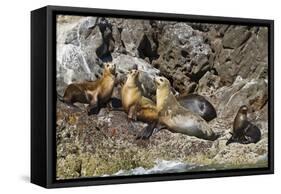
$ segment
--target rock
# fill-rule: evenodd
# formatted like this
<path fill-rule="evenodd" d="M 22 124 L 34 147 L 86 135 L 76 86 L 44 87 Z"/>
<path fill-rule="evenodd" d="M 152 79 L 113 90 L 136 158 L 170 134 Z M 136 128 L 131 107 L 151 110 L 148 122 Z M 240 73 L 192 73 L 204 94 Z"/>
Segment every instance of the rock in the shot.
<path fill-rule="evenodd" d="M 159 40 L 159 45 L 158 50 L 159 58 L 155 61 L 153 61 L 153 65 L 157 68 L 159 68 L 162 74 L 169 78 L 172 82 L 172 86 L 181 93 L 187 93 L 188 85 L 194 81 L 196 82 L 203 76 L 206 71 L 210 68 L 208 62 L 211 51 L 210 46 L 204 43 L 202 33 L 193 29 L 193 28 L 188 25 L 184 23 L 178 23 L 174 24 L 168 24 L 164 26 L 161 34 Z"/>
<path fill-rule="evenodd" d="M 77 178 L 81 176 L 81 168 L 82 162 L 80 158 L 73 154 L 69 154 L 64 158 L 58 158 L 57 160 L 56 171 L 56 175 L 57 179 L 64 179 Z"/>
<path fill-rule="evenodd" d="M 230 166 L 234 164 L 239 164 L 238 168 L 239 167 L 242 168 L 246 168 L 250 166 L 252 165 L 250 164 L 266 165 L 267 163 L 267 139 L 263 139 L 256 144 L 251 143 L 253 144 L 244 145 L 235 143 L 231 145 L 230 143 L 227 147 L 224 142 L 218 146 L 218 150 L 220 150 L 213 159 L 213 162 L 224 165 L 227 164 L 225 167 Z"/>
<path fill-rule="evenodd" d="M 216 91 L 219 87 L 220 81 L 220 77 L 208 71 L 209 72 L 206 72 L 204 76 L 200 79 L 198 84 L 198 88 L 197 92 L 200 93 L 207 93 L 205 92 L 211 93 L 212 91 Z"/>
<path fill-rule="evenodd" d="M 156 57 L 156 52 L 157 46 L 153 39 L 153 35 L 154 31 L 151 25 L 149 20 L 124 20 L 120 26 L 119 24 L 119 28 L 121 28 L 121 39 L 125 47 L 126 51 L 126 53 L 132 56 L 137 57 L 143 58 L 143 59 L 147 57 L 151 60 Z"/>
<path fill-rule="evenodd" d="M 238 75 L 244 78 L 265 78 L 268 70 L 267 47 L 268 49 L 267 40 L 267 29 L 263 27 L 241 27 L 237 26 L 235 27 L 230 27 L 225 33 L 222 41 L 213 42 L 213 47 L 216 47 L 218 52 L 217 51 L 215 55 L 214 66 L 218 73 L 221 78 L 222 84 L 230 85 L 235 79 Z"/>
<path fill-rule="evenodd" d="M 161 72 L 157 69 L 153 67 L 147 62 L 145 60 L 127 55 L 122 54 L 118 54 L 115 58 L 115 55 L 112 62 L 116 64 L 117 70 L 120 74 L 121 75 L 126 74 L 133 66 L 137 65 L 137 66 L 140 71 L 139 81 L 143 84 L 143 89 L 145 89 L 147 95 L 150 96 L 153 94 L 155 94 L 156 88 L 153 78 L 158 74 Z"/>
<path fill-rule="evenodd" d="M 235 116 L 236 113 L 240 106 L 245 105 L 249 107 L 253 111 L 260 111 L 266 103 L 268 99 L 268 86 L 266 82 L 262 79 L 243 79 L 238 76 L 235 81 L 231 86 L 226 86 L 222 87 L 217 90 L 216 94 L 219 104 L 217 108 L 220 117 L 228 117 L 232 115 Z"/>
<path fill-rule="evenodd" d="M 58 69 L 58 76 L 63 76 L 62 81 L 68 84 L 74 81 L 86 79 L 90 80 L 94 80 L 100 77 L 102 70 L 101 66 L 103 62 L 112 61 L 111 53 L 114 49 L 113 41 L 112 36 L 112 28 L 110 23 L 104 18 L 89 17 L 85 17 L 80 19 L 71 29 L 61 27 L 60 33 L 65 34 L 65 38 L 58 43 L 61 45 L 60 53 L 61 53 L 58 57 L 58 61 L 57 65 Z M 64 29 L 68 31 L 66 33 Z"/>
<path fill-rule="evenodd" d="M 131 70 L 133 66 L 137 65 L 137 67 L 140 71 L 145 73 L 153 77 L 160 72 L 160 71 L 152 66 L 146 61 L 142 59 L 123 54 L 117 54 L 119 55 L 114 55 L 114 57 L 112 63 L 116 64 L 117 71 L 120 73 L 126 73 L 130 70 Z"/>
<path fill-rule="evenodd" d="M 71 83 L 71 82 L 84 79 L 95 80 L 100 74 L 101 70 L 97 56 L 96 51 L 103 44 L 102 35 L 99 29 L 96 28 L 97 22 L 97 18 L 93 17 L 88 17 L 84 18 L 82 17 L 76 24 L 69 27 L 65 24 L 59 27 L 58 33 L 59 39 L 57 43 L 58 50 L 57 74 L 57 78 L 67 84 Z"/>
<path fill-rule="evenodd" d="M 225 48 L 229 48 L 233 49 L 236 48 L 240 46 L 244 43 L 250 38 L 251 34 L 250 30 L 249 32 L 249 27 L 245 26 L 231 26 L 226 32 L 222 40 L 223 47 Z"/>

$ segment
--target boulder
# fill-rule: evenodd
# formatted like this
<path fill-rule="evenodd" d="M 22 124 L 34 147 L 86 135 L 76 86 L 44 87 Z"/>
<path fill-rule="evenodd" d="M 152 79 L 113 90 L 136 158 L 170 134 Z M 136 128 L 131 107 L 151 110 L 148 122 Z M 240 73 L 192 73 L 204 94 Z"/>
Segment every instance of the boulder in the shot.
<path fill-rule="evenodd" d="M 212 72 L 208 71 L 209 72 L 206 72 L 204 76 L 200 79 L 198 84 L 198 88 L 197 92 L 200 93 L 209 93 L 209 95 L 212 91 L 216 91 L 220 86 L 220 77 L 216 75 L 215 76 Z"/>
<path fill-rule="evenodd" d="M 203 76 L 206 71 L 210 69 L 209 62 L 209 57 L 211 50 L 209 45 L 204 43 L 203 36 L 201 32 L 195 30 L 190 26 L 185 23 L 179 23 L 171 24 L 167 23 L 169 24 L 164 25 L 163 29 L 159 38 L 159 44 L 158 51 L 159 57 L 157 60 L 153 61 L 153 65 L 157 68 L 159 68 L 162 74 L 168 78 L 172 82 L 172 86 L 181 93 L 187 93 L 188 87 L 192 82 L 196 82 Z"/>
<path fill-rule="evenodd" d="M 237 26 L 235 27 L 231 26 L 224 34 L 223 38 L 219 41 L 213 41 L 212 43 L 216 50 L 214 64 L 216 70 L 221 78 L 222 85 L 228 85 L 232 84 L 236 77 L 240 76 L 243 78 L 265 78 L 268 71 L 268 60 L 267 49 L 268 51 L 267 39 L 268 33 L 267 28 L 263 27 L 245 27 Z"/>
<path fill-rule="evenodd" d="M 112 25 L 113 37 L 115 45 L 115 51 L 120 53 L 124 53 L 134 57 L 138 57 L 143 59 L 147 58 L 150 62 L 154 59 L 158 57 L 157 52 L 158 43 L 157 36 L 158 30 L 156 27 L 157 24 L 152 21 L 146 20 L 127 20 L 115 18 L 111 18 L 110 21 Z"/>
<path fill-rule="evenodd" d="M 251 112 L 259 112 L 266 104 L 268 100 L 268 86 L 267 82 L 262 79 L 243 79 L 242 77 L 238 76 L 235 81 L 231 86 L 224 86 L 220 88 L 216 91 L 216 98 L 219 103 L 217 109 L 220 117 L 228 117 L 235 116 L 240 106 L 244 105 L 248 106 Z"/>
<path fill-rule="evenodd" d="M 136 65 L 137 65 L 138 69 L 140 72 L 139 80 L 143 87 L 146 96 L 150 96 L 154 94 L 155 96 L 156 87 L 153 78 L 161 72 L 157 69 L 153 67 L 146 61 L 140 58 L 130 56 L 130 55 L 119 54 L 115 57 L 113 57 L 113 63 L 116 64 L 117 70 L 119 72 L 119 79 L 123 79 L 120 77 L 125 76 L 126 73 Z"/>

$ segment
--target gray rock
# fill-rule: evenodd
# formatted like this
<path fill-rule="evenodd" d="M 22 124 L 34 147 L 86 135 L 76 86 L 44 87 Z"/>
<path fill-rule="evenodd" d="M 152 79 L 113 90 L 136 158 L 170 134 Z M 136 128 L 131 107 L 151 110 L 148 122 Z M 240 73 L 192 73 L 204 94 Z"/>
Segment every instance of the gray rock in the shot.
<path fill-rule="evenodd" d="M 197 92 L 200 93 L 204 93 L 209 92 L 210 94 L 210 91 L 216 91 L 219 87 L 220 81 L 220 77 L 216 75 L 215 75 L 209 71 L 199 80 L 198 87 L 198 88 Z"/>
<path fill-rule="evenodd" d="M 58 33 L 65 33 L 65 38 L 62 45 L 60 50 L 61 54 L 60 62 L 57 63 L 58 73 L 58 77 L 62 76 L 63 81 L 68 84 L 74 81 L 79 80 L 86 80 L 84 79 L 95 80 L 100 75 L 101 69 L 99 65 L 100 63 L 96 54 L 96 51 L 103 43 L 102 35 L 99 29 L 100 28 L 96 28 L 97 18 L 93 17 L 87 17 L 85 18 L 81 18 L 77 23 L 71 30 L 67 29 L 61 28 L 62 30 Z M 66 32 L 62 31 L 66 29 Z"/>
<path fill-rule="evenodd" d="M 238 47 L 242 45 L 244 43 L 250 38 L 251 34 L 251 33 L 248 26 L 231 26 L 226 32 L 222 40 L 222 41 L 224 48 L 229 48 L 233 49 Z"/>
<path fill-rule="evenodd" d="M 223 39 L 211 42 L 215 51 L 215 55 L 214 66 L 218 73 L 221 79 L 223 85 L 228 85 L 232 84 L 235 79 L 238 75 L 244 78 L 265 78 L 268 70 L 267 66 L 268 62 L 267 56 L 267 36 L 268 32 L 266 27 L 245 27 L 237 26 L 235 27 L 231 26 L 225 33 Z"/>
<path fill-rule="evenodd" d="M 218 100 L 219 104 L 217 108 L 220 117 L 224 117 L 235 116 L 240 106 L 245 105 L 250 108 L 252 112 L 259 112 L 263 107 L 266 103 L 268 99 L 268 86 L 266 82 L 262 79 L 244 79 L 238 76 L 235 81 L 231 86 L 225 86 L 218 89 L 216 93 L 216 97 Z"/>
<path fill-rule="evenodd" d="M 111 18 L 110 21 L 112 25 L 113 36 L 115 47 L 115 51 L 120 53 L 124 53 L 135 57 L 139 57 L 143 59 L 147 58 L 150 62 L 157 57 L 157 35 L 158 31 L 157 24 L 151 21 L 147 20 L 126 20 L 114 18 Z"/>
<path fill-rule="evenodd" d="M 140 72 L 139 80 L 142 84 L 146 94 L 149 96 L 153 94 L 155 94 L 156 88 L 153 78 L 158 74 L 161 72 L 157 69 L 151 66 L 149 63 L 142 59 L 135 57 L 130 56 L 128 55 L 120 54 L 115 57 L 113 54 L 113 61 L 111 61 L 115 64 L 120 75 L 123 75 L 127 73 L 133 66 L 137 65 L 138 69 Z"/>
<path fill-rule="evenodd" d="M 203 38 L 203 34 L 195 30 L 191 27 L 185 23 L 178 23 L 174 24 L 168 24 L 164 26 L 161 34 L 159 40 L 158 54 L 161 56 L 155 61 L 153 61 L 154 66 L 160 69 L 161 73 L 172 80 L 173 87 L 181 93 L 186 93 L 188 89 L 188 85 L 193 82 L 192 79 L 196 82 L 200 79 L 209 68 L 209 56 L 211 52 L 209 45 L 205 44 Z"/>

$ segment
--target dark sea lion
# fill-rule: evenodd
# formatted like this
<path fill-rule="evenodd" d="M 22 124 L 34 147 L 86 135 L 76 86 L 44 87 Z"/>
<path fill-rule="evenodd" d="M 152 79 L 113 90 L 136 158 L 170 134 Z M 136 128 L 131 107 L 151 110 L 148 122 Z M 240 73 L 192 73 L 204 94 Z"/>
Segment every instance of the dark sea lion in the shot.
<path fill-rule="evenodd" d="M 189 109 L 182 107 L 176 98 L 171 91 L 171 86 L 169 80 L 164 77 L 156 77 L 155 82 L 157 86 L 156 98 L 157 102 L 158 119 L 160 123 L 166 126 L 169 131 L 179 133 L 185 134 L 190 136 L 194 136 L 201 139 L 210 140 L 216 140 L 218 137 L 208 125 L 205 120 L 200 117 L 199 115 L 192 112 Z"/>
<path fill-rule="evenodd" d="M 188 95 L 177 97 L 177 99 L 182 106 L 189 109 L 191 111 L 198 114 L 205 120 L 208 122 L 212 120 L 217 117 L 216 109 L 214 107 L 207 99 L 202 96 L 198 94 L 188 94 Z"/>
<path fill-rule="evenodd" d="M 103 74 L 101 78 L 95 81 L 85 81 L 77 83 L 73 83 L 67 86 L 67 87 L 62 98 L 59 97 L 59 100 L 71 106 L 76 107 L 78 107 L 73 104 L 77 102 L 85 104 L 89 104 L 88 108 L 88 114 L 92 114 L 94 109 L 95 114 L 99 111 L 100 107 L 104 106 L 111 98 L 115 83 L 116 73 L 116 67 L 114 64 L 108 63 L 104 65 L 104 67 Z"/>
<path fill-rule="evenodd" d="M 261 139 L 261 133 L 259 128 L 247 120 L 247 113 L 248 109 L 247 106 L 244 105 L 240 107 L 234 120 L 233 126 L 233 130 L 231 138 L 226 142 L 226 145 L 230 144 L 235 142 L 243 144 L 256 143 Z"/>

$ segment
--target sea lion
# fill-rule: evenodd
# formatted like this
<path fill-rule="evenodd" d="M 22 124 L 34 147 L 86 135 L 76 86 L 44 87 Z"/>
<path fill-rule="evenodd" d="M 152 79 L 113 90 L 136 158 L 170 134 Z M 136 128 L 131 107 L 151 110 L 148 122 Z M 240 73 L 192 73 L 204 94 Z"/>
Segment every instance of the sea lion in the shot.
<path fill-rule="evenodd" d="M 194 136 L 201 139 L 210 140 L 216 140 L 218 137 L 208 125 L 205 120 L 198 115 L 192 112 L 188 109 L 180 105 L 176 98 L 171 91 L 171 86 L 169 80 L 164 77 L 156 77 L 155 82 L 157 86 L 156 97 L 156 105 L 158 113 L 158 119 L 160 123 L 166 126 L 169 131 L 179 133 L 185 134 L 190 136 Z"/>
<path fill-rule="evenodd" d="M 121 97 L 122 105 L 125 111 L 128 115 L 128 119 L 131 121 L 133 120 L 137 120 L 149 123 L 156 121 L 157 121 L 158 117 L 158 115 L 155 104 L 153 101 L 148 98 L 144 97 L 138 79 L 139 71 L 135 69 L 133 69 L 127 74 L 127 79 L 123 86 L 121 90 Z"/>
<path fill-rule="evenodd" d="M 217 117 L 217 114 L 215 109 L 213 105 L 204 97 L 198 94 L 186 94 L 188 95 L 178 96 L 176 98 L 182 107 L 189 109 L 192 112 L 201 116 L 204 120 L 208 122 L 212 120 Z M 152 124 L 154 125 L 149 125 L 142 130 L 137 136 L 137 139 L 147 139 L 153 134 L 154 130 L 155 132 L 165 128 L 164 126 L 160 126 L 155 123 Z"/>
<path fill-rule="evenodd" d="M 214 107 L 206 98 L 198 94 L 188 94 L 186 95 L 177 97 L 177 99 L 182 106 L 190 110 L 191 112 L 199 114 L 204 120 L 208 122 L 212 120 L 217 117 L 216 109 Z"/>
<path fill-rule="evenodd" d="M 247 106 L 244 105 L 240 107 L 234 120 L 233 126 L 233 130 L 231 138 L 226 142 L 226 145 L 236 142 L 243 144 L 256 143 L 261 139 L 261 133 L 259 128 L 247 120 L 247 113 L 248 109 Z"/>
<path fill-rule="evenodd" d="M 73 104 L 77 102 L 90 105 L 87 108 L 88 114 L 91 114 L 94 109 L 96 113 L 99 111 L 100 107 L 107 103 L 110 99 L 111 98 L 115 83 L 116 73 L 116 68 L 115 64 L 108 63 L 104 65 L 104 67 L 103 74 L 101 78 L 95 81 L 85 81 L 78 83 L 73 83 L 67 86 L 67 87 L 62 98 L 59 97 L 59 100 L 71 106 L 76 107 L 78 107 Z"/>

